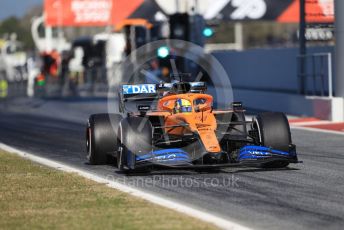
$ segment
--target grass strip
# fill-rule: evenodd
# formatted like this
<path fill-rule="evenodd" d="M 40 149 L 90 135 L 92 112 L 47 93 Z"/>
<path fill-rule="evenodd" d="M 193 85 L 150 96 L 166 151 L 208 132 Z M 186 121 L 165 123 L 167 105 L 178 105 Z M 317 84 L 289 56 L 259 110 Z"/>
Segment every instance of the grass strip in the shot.
<path fill-rule="evenodd" d="M 212 225 L 198 220 L 148 202 L 84 178 L 75 174 L 58 171 L 35 163 L 15 155 L 0 151 L 0 229 L 178 229 L 217 229 Z"/>

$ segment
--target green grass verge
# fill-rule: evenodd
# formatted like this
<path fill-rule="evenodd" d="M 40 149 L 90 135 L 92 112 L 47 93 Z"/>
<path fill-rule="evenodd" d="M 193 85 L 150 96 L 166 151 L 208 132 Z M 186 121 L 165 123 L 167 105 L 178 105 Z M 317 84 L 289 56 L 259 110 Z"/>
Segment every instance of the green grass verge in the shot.
<path fill-rule="evenodd" d="M 0 229 L 184 229 L 216 229 L 211 225 L 198 220 L 159 206 L 150 203 L 146 201 L 86 179 L 74 174 L 54 170 L 0 150 Z"/>

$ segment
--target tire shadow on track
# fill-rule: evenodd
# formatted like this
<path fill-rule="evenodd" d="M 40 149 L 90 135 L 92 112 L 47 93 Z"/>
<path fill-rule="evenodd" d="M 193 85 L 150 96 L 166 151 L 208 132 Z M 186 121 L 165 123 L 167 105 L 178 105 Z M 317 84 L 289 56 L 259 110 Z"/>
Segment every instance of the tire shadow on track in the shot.
<path fill-rule="evenodd" d="M 205 174 L 209 175 L 214 174 L 221 174 L 228 173 L 232 174 L 236 173 L 257 172 L 261 172 L 282 171 L 296 171 L 301 169 L 288 167 L 286 168 L 271 169 L 257 168 L 244 168 L 231 171 L 225 170 L 226 169 L 209 170 L 211 171 L 203 170 L 202 171 L 196 170 L 185 170 L 181 171 L 173 169 L 171 170 L 167 170 L 165 169 L 161 171 L 147 171 L 149 170 L 141 171 L 127 172 L 119 171 L 116 167 L 115 173 L 121 175 L 130 177 L 139 176 L 151 176 L 172 175 L 200 175 Z"/>

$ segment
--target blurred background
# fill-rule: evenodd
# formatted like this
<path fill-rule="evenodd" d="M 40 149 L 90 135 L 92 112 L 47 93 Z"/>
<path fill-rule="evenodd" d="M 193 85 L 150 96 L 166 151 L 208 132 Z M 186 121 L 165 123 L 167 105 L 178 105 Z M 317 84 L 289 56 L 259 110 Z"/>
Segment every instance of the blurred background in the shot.
<path fill-rule="evenodd" d="M 280 111 L 294 115 L 311 116 L 331 120 L 343 120 L 343 80 L 336 78 L 335 52 L 335 5 L 341 5 L 340 1 L 328 0 L 156 0 L 133 0 L 129 1 L 117 0 L 3 0 L 0 15 L 0 87 L 2 100 L 19 97 L 44 98 L 87 97 L 106 97 L 110 83 L 114 78 L 121 82 L 126 82 L 125 72 L 117 71 L 123 61 L 134 50 L 151 42 L 163 39 L 179 39 L 194 43 L 203 48 L 204 53 L 211 54 L 223 65 L 231 81 L 235 100 L 244 101 L 247 106 L 254 109 Z M 212 73 L 203 72 L 196 64 L 175 55 L 174 48 L 167 45 L 157 48 L 155 57 L 142 66 L 146 74 L 137 78 L 143 82 L 152 82 L 167 81 L 175 66 L 179 72 L 191 72 L 195 79 L 198 72 L 202 71 L 201 80 L 212 83 Z M 133 64 L 141 57 L 130 57 Z"/>

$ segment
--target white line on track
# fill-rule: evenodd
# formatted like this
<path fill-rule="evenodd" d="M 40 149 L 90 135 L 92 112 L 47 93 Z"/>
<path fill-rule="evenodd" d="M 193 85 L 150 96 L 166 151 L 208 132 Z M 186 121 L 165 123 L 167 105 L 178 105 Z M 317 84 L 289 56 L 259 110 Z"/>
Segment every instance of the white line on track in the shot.
<path fill-rule="evenodd" d="M 333 122 L 329 121 L 310 121 L 306 122 L 289 122 L 291 126 L 298 126 L 313 125 L 318 125 L 329 124 L 333 124 Z"/>
<path fill-rule="evenodd" d="M 91 173 L 85 170 L 75 168 L 59 162 L 51 160 L 41 157 L 35 155 L 12 147 L 2 143 L 0 143 L 0 148 L 7 152 L 14 153 L 22 157 L 38 163 L 61 171 L 77 173 L 79 175 L 99 183 L 103 183 L 110 187 L 140 198 L 144 199 L 155 204 L 168 208 L 187 215 L 201 220 L 213 224 L 221 229 L 236 230 L 248 230 L 251 228 L 248 228 L 232 221 L 222 218 L 210 213 L 202 211 L 197 209 L 160 196 L 143 191 L 109 179 L 107 179 L 93 173 Z"/>
<path fill-rule="evenodd" d="M 315 132 L 322 133 L 333 134 L 340 135 L 344 135 L 344 132 L 329 130 L 322 129 L 310 127 L 305 127 L 295 126 L 291 126 L 291 129 L 302 130 L 310 131 Z"/>
<path fill-rule="evenodd" d="M 310 125 L 327 124 L 331 124 L 334 122 L 326 121 L 317 121 L 315 122 L 310 122 L 290 123 L 290 128 L 293 129 L 300 130 L 304 130 L 314 132 L 326 133 L 331 134 L 344 135 L 344 132 L 329 130 L 322 129 L 310 127 L 303 127 L 299 125 Z M 250 121 L 255 116 L 247 115 L 246 116 L 246 120 Z"/>

